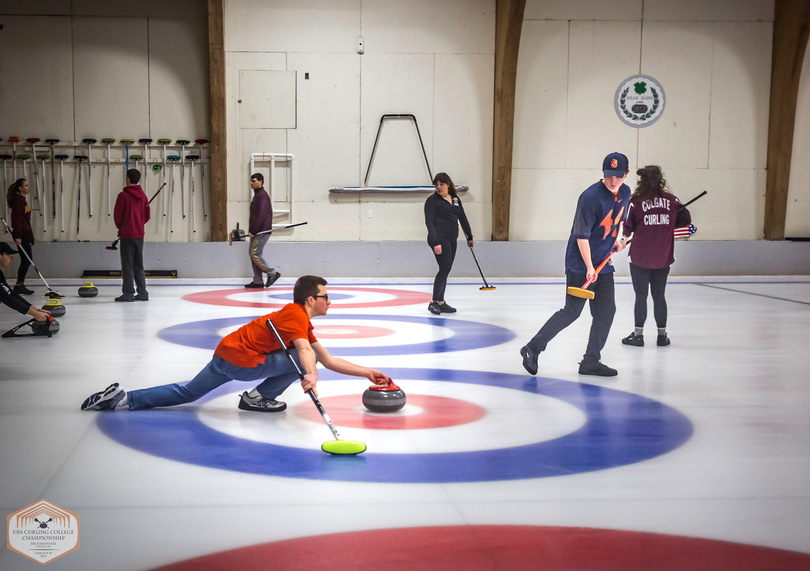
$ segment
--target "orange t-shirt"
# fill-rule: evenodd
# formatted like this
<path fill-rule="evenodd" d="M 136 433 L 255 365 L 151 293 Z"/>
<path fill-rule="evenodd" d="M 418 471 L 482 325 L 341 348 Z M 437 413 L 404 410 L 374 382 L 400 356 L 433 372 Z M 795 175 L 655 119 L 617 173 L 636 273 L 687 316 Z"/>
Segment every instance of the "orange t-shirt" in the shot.
<path fill-rule="evenodd" d="M 235 331 L 225 336 L 220 342 L 215 350 L 215 354 L 231 364 L 242 367 L 252 368 L 264 363 L 267 354 L 281 349 L 272 331 L 265 322 L 268 318 L 272 321 L 288 348 L 293 346 L 293 340 L 303 338 L 308 339 L 311 344 L 318 342 L 313 333 L 313 327 L 303 306 L 295 303 L 285 305 L 281 310 L 253 320 Z"/>

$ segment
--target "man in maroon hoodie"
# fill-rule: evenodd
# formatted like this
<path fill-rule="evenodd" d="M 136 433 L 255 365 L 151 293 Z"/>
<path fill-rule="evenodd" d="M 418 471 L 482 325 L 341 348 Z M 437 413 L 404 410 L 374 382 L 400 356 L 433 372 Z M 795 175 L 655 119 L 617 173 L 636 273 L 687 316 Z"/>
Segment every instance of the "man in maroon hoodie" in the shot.
<path fill-rule="evenodd" d="M 139 184 L 141 173 L 135 169 L 129 169 L 126 174 L 127 185 L 118 196 L 116 202 L 114 210 L 114 219 L 120 240 L 120 253 L 123 279 L 122 290 L 123 294 L 114 300 L 118 302 L 148 301 L 149 297 L 146 288 L 146 283 L 143 262 L 143 249 L 145 230 L 145 224 L 150 218 L 150 209 L 146 195 Z"/>

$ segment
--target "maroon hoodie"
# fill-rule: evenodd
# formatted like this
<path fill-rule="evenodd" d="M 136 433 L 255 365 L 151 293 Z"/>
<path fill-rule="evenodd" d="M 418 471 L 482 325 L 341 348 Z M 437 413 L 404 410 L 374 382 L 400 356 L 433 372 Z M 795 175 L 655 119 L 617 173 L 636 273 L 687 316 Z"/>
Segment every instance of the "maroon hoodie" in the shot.
<path fill-rule="evenodd" d="M 124 239 L 143 238 L 145 234 L 144 224 L 150 219 L 150 209 L 146 195 L 140 185 L 129 185 L 124 188 L 117 198 L 114 210 L 114 221 L 118 230 L 118 237 Z"/>

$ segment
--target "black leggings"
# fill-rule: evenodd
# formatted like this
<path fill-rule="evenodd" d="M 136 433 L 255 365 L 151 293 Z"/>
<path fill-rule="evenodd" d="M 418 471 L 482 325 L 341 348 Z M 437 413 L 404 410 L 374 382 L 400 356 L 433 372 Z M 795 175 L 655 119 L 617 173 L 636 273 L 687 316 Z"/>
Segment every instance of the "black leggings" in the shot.
<path fill-rule="evenodd" d="M 28 270 L 31 265 L 29 258 L 33 259 L 31 244 L 27 236 L 23 233 L 19 247 L 25 251 L 28 255 L 26 258 L 25 254 L 20 254 L 20 263 L 17 274 L 17 283 L 22 284 L 24 283 Z"/>
<path fill-rule="evenodd" d="M 443 250 L 441 254 L 434 254 L 439 267 L 439 270 L 434 279 L 433 294 L 432 301 L 444 301 L 444 295 L 449 274 L 452 268 L 457 248 L 457 238 L 442 238 L 439 244 Z"/>
<path fill-rule="evenodd" d="M 653 299 L 654 317 L 658 328 L 665 328 L 667 323 L 667 305 L 665 297 L 665 290 L 670 267 L 658 269 L 645 269 L 630 263 L 630 272 L 635 295 L 634 315 L 635 327 L 642 328 L 647 318 L 647 300 L 648 290 L 650 291 Z"/>

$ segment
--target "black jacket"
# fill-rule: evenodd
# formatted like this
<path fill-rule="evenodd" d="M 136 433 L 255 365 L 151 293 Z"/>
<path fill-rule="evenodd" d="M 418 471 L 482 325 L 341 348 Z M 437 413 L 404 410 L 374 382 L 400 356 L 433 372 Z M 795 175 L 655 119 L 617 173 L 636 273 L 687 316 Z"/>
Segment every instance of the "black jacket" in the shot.
<path fill-rule="evenodd" d="M 2 271 L 0 271 L 0 302 L 17 311 L 22 314 L 26 314 L 30 308 L 31 304 L 18 294 L 14 293 L 7 283 L 4 275 Z"/>
<path fill-rule="evenodd" d="M 427 199 L 424 206 L 425 222 L 428 232 L 427 242 L 432 247 L 437 245 L 443 240 L 450 239 L 454 240 L 458 238 L 458 226 L 460 222 L 467 240 L 473 240 L 472 232 L 460 199 L 457 195 L 450 195 L 452 199 L 452 204 L 442 198 L 439 194 L 434 192 Z"/>

